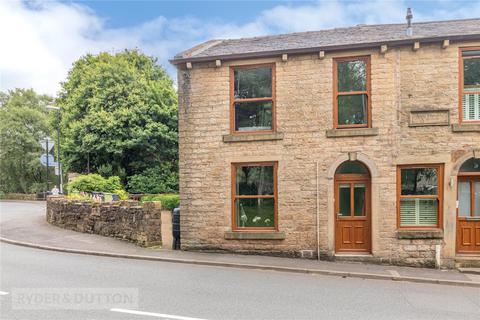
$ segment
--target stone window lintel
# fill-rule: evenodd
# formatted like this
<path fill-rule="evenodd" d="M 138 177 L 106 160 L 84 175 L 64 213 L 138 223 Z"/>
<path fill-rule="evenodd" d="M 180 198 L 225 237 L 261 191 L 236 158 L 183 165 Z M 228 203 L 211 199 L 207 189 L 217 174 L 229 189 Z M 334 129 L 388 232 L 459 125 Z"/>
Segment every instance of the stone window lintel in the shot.
<path fill-rule="evenodd" d="M 266 230 L 267 231 L 229 231 L 225 232 L 224 236 L 226 240 L 284 240 L 286 236 L 285 232 L 281 231 L 273 231 L 275 230 L 270 231 Z"/>
<path fill-rule="evenodd" d="M 466 122 L 459 124 L 452 124 L 452 131 L 455 132 L 480 132 L 480 123 L 464 123 Z"/>
<path fill-rule="evenodd" d="M 405 229 L 401 229 L 397 230 L 397 239 L 443 239 L 444 235 L 443 230 L 434 228 L 435 229 L 421 230 Z"/>
<path fill-rule="evenodd" d="M 223 142 L 227 143 L 236 142 L 262 141 L 266 141 L 281 140 L 284 138 L 284 134 L 281 132 L 275 132 L 271 133 L 259 133 L 251 134 L 247 133 L 237 134 L 229 134 L 223 135 Z"/>
<path fill-rule="evenodd" d="M 329 138 L 349 137 L 364 136 L 374 136 L 378 135 L 378 128 L 354 128 L 350 129 L 331 129 L 326 131 L 326 137 Z"/>

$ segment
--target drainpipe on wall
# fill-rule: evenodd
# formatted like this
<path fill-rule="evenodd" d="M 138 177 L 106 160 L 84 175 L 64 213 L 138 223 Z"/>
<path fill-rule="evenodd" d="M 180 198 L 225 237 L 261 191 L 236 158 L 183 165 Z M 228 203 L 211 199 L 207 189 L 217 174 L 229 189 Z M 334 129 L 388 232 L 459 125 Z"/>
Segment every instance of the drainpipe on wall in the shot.
<path fill-rule="evenodd" d="M 320 260 L 320 239 L 319 220 L 320 222 L 319 215 L 319 163 L 317 159 L 316 164 L 316 228 L 317 248 L 317 260 Z"/>

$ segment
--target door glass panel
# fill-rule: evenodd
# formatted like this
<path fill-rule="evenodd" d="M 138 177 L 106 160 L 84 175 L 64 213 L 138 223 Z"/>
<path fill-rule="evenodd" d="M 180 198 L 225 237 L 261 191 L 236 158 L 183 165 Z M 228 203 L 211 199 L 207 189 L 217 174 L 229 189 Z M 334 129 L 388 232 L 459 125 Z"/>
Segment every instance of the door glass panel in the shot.
<path fill-rule="evenodd" d="M 365 208 L 366 204 L 365 200 L 366 190 L 365 184 L 362 183 L 358 184 L 358 183 L 354 185 L 354 215 L 357 216 L 365 216 L 365 212 L 366 212 Z"/>
<path fill-rule="evenodd" d="M 480 181 L 476 181 L 475 183 L 474 192 L 475 190 L 474 197 L 475 207 L 474 216 L 480 216 Z"/>
<path fill-rule="evenodd" d="M 351 214 L 350 188 L 350 184 L 340 184 L 339 187 L 339 214 L 342 216 L 350 216 Z"/>
<path fill-rule="evenodd" d="M 458 194 L 459 208 L 458 213 L 460 217 L 470 216 L 471 208 L 471 200 L 470 181 L 463 181 L 458 183 Z"/>

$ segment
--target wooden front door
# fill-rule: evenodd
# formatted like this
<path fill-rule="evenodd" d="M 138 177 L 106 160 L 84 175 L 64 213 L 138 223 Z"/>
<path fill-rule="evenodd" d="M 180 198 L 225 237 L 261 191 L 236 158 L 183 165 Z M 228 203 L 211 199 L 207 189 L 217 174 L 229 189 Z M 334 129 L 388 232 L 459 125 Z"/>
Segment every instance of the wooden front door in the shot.
<path fill-rule="evenodd" d="M 336 252 L 356 252 L 367 253 L 371 251 L 371 209 L 370 176 L 367 174 L 337 174 L 335 177 L 335 248 Z"/>
<path fill-rule="evenodd" d="M 480 254 L 480 176 L 460 176 L 458 179 L 458 197 L 457 220 L 456 247 L 458 253 Z"/>

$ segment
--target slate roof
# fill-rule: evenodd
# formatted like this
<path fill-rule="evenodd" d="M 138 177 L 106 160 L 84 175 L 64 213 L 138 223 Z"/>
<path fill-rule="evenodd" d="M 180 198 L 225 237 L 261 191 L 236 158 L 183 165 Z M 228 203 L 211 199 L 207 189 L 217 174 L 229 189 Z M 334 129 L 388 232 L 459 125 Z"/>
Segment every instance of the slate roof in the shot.
<path fill-rule="evenodd" d="M 219 40 L 211 40 L 177 54 L 171 62 L 175 64 L 190 61 L 208 61 L 219 59 L 252 58 L 270 56 L 283 53 L 306 53 L 321 50 L 328 51 L 372 47 L 383 44 L 392 45 L 399 45 L 411 43 L 415 41 L 432 42 L 448 39 L 452 41 L 480 39 L 480 19 L 471 19 L 413 23 L 413 36 L 406 36 L 406 23 L 398 24 L 363 25 L 345 28 L 339 28 L 317 31 L 247 38 Z"/>

